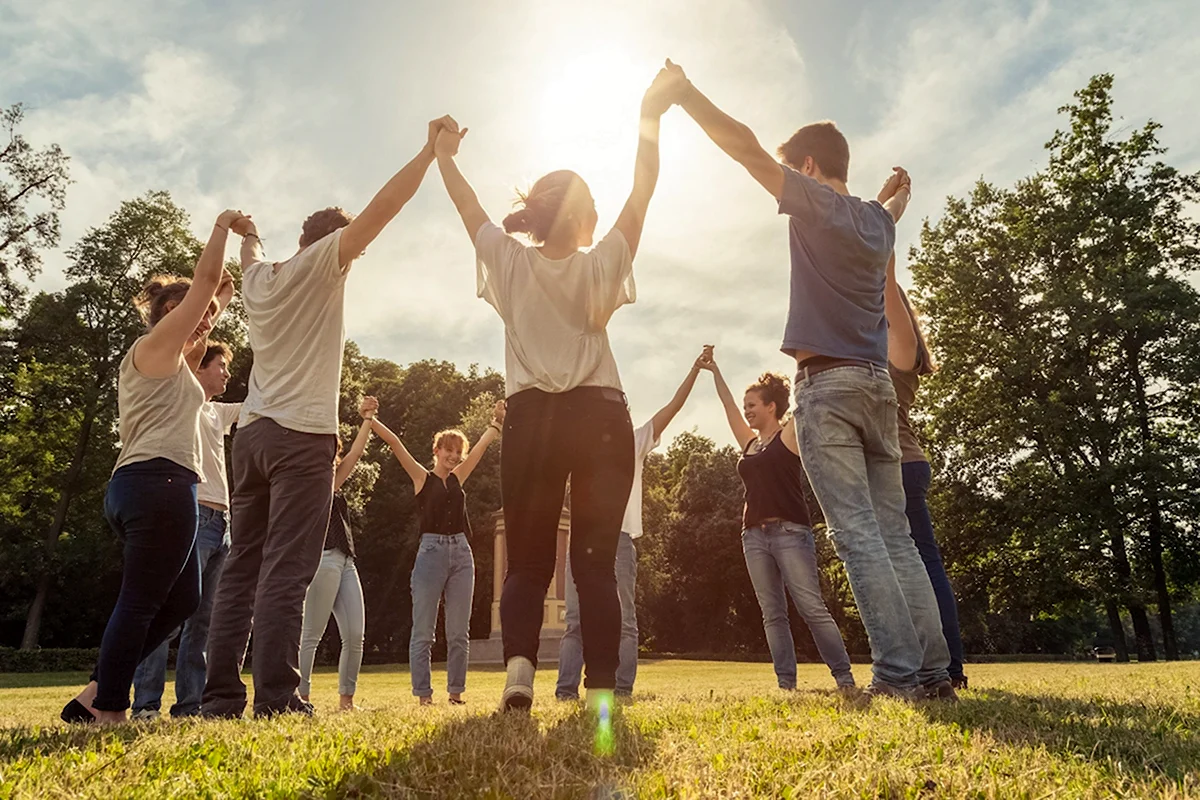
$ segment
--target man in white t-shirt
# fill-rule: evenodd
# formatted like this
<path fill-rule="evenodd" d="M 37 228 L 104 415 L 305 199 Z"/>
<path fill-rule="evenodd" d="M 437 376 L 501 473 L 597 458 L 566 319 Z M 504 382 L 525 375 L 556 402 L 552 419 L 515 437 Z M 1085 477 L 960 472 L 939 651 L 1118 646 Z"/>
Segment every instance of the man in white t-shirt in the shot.
<path fill-rule="evenodd" d="M 198 527 L 195 545 L 201 574 L 201 600 L 198 609 L 183 625 L 177 653 L 175 686 L 176 702 L 169 711 L 174 718 L 198 715 L 206 677 L 206 644 L 216 588 L 229 550 L 230 538 L 228 520 L 229 496 L 225 456 L 225 438 L 238 418 L 242 403 L 215 403 L 212 399 L 224 393 L 229 379 L 228 367 L 232 357 L 228 347 L 221 342 L 208 342 L 195 373 L 207 397 L 200 414 L 203 480 L 197 487 Z M 159 717 L 167 667 L 169 642 L 175 637 L 173 633 L 138 666 L 134 679 L 133 719 L 152 719 Z"/>
<path fill-rule="evenodd" d="M 634 540 L 643 536 L 642 513 L 642 477 L 645 458 L 658 446 L 662 433 L 681 409 L 693 389 L 700 367 L 698 358 L 672 399 L 647 422 L 634 431 L 634 477 L 632 490 L 626 507 L 616 554 L 615 571 L 621 610 L 621 635 L 615 693 L 619 698 L 631 696 L 637 669 L 638 637 L 635 598 L 637 566 Z M 558 679 L 555 696 L 561 700 L 577 700 L 584 662 L 579 613 L 579 599 L 568 558 L 566 573 L 566 629 L 560 644 Z"/>
<path fill-rule="evenodd" d="M 434 159 L 433 144 L 447 117 L 429 123 L 426 142 L 418 154 L 386 184 L 356 218 L 339 208 L 318 210 L 304 222 L 297 253 L 284 262 L 265 262 L 256 226 L 246 217 L 233 227 L 242 236 L 243 297 L 254 360 L 233 451 L 232 546 L 219 587 L 211 625 L 208 672 L 201 713 L 211 717 L 241 717 L 248 697 L 240 673 L 253 622 L 254 711 L 258 717 L 291 711 L 312 714 L 312 706 L 299 697 L 298 656 L 305 592 L 320 562 L 332 501 L 333 463 L 337 445 L 339 392 L 344 340 L 344 285 L 352 263 L 415 194 Z"/>

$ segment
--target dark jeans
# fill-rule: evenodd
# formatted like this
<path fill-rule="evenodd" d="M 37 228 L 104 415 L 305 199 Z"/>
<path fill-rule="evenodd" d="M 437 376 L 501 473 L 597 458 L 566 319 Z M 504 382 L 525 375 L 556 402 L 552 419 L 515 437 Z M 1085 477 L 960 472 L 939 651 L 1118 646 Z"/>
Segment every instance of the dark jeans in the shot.
<path fill-rule="evenodd" d="M 205 682 L 207 637 L 216 588 L 229 548 L 228 513 L 199 504 L 199 522 L 195 548 L 201 576 L 201 599 L 198 609 L 183 625 L 178 647 L 175 680 L 176 703 L 169 709 L 172 718 L 198 715 Z M 143 660 L 135 673 L 133 711 L 160 710 L 164 692 L 171 634 L 160 646 Z"/>
<path fill-rule="evenodd" d="M 210 626 L 207 677 L 202 706 L 204 716 L 237 717 L 244 711 L 247 697 L 240 673 L 253 623 L 254 711 L 261 716 L 302 708 L 297 689 L 300 683 L 299 651 L 305 594 L 320 562 L 332 503 L 332 468 L 337 438 L 331 434 L 311 434 L 287 429 L 268 419 L 259 419 L 239 430 L 233 445 L 232 545 L 218 588 Z"/>
<path fill-rule="evenodd" d="M 931 478 L 931 469 L 928 462 L 912 462 L 902 464 L 903 483 L 906 499 L 906 514 L 909 521 L 911 535 L 916 544 L 936 595 L 944 634 L 950 653 L 949 675 L 957 679 L 964 675 L 964 654 L 959 625 L 957 603 L 936 542 L 926 496 Z"/>
<path fill-rule="evenodd" d="M 93 679 L 99 683 L 93 708 L 106 711 L 124 711 L 130 706 L 129 693 L 137 665 L 198 609 L 200 598 L 200 571 L 194 545 L 197 531 L 197 474 L 164 458 L 122 466 L 110 479 L 105 498 L 105 518 L 123 544 L 123 567 L 120 593 L 105 630 Z"/>
<path fill-rule="evenodd" d="M 525 656 L 536 665 L 545 596 L 556 567 L 558 526 L 568 477 L 571 485 L 570 565 L 579 596 L 579 615 L 588 688 L 613 689 L 619 660 L 621 617 L 614 567 L 621 524 L 632 486 L 634 469 L 632 425 L 623 395 L 616 390 L 582 387 L 558 395 L 530 389 L 509 397 L 501 461 L 501 476 L 508 563 L 500 609 L 505 662 L 515 656 Z"/>

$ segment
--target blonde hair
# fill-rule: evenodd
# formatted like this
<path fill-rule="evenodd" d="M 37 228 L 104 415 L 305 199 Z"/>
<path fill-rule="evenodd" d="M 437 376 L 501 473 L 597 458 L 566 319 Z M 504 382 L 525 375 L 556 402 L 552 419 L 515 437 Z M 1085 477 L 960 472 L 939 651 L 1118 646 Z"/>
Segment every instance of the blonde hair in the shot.
<path fill-rule="evenodd" d="M 451 441 L 456 440 L 459 442 L 461 451 L 465 454 L 469 449 L 469 441 L 465 434 L 460 430 L 456 429 L 446 429 L 435 434 L 433 438 L 433 449 L 436 451 L 444 446 L 448 446 Z"/>

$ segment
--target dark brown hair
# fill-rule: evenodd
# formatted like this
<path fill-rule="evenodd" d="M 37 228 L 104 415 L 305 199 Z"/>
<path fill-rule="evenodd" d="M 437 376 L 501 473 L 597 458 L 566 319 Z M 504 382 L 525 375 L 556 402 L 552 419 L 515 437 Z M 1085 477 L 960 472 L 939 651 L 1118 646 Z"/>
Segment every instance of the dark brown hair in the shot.
<path fill-rule="evenodd" d="M 168 312 L 167 304 L 172 303 L 177 304 L 183 300 L 191 286 L 191 279 L 177 276 L 158 275 L 152 278 L 144 287 L 141 292 L 134 300 L 135 306 L 149 327 L 156 325 Z"/>
<path fill-rule="evenodd" d="M 930 350 L 920 322 L 920 315 L 911 302 L 905 290 L 901 287 L 900 294 L 913 326 L 917 341 L 918 358 L 917 363 L 917 375 L 930 375 L 937 370 L 937 365 Z"/>
<path fill-rule="evenodd" d="M 331 233 L 349 224 L 354 218 L 352 214 L 339 207 L 329 207 L 315 212 L 308 217 L 303 224 L 299 245 L 304 248 L 320 240 Z"/>
<path fill-rule="evenodd" d="M 782 419 L 788 410 L 790 403 L 790 382 L 785 376 L 770 372 L 764 372 L 756 382 L 747 387 L 747 392 L 754 391 L 759 395 L 761 402 L 764 404 L 775 403 L 775 415 L 777 420 Z"/>
<path fill-rule="evenodd" d="M 832 121 L 822 121 L 804 126 L 795 132 L 792 137 L 778 148 L 778 154 L 785 164 L 798 170 L 802 168 L 806 157 L 811 157 L 824 176 L 845 182 L 848 178 L 848 170 L 850 155 L 847 140 Z"/>
<path fill-rule="evenodd" d="M 587 191 L 587 185 L 577 173 L 569 170 L 560 170 L 549 173 L 537 180 L 527 193 L 518 191 L 518 202 L 522 206 L 502 220 L 506 233 L 527 233 L 536 244 L 547 241 L 559 219 L 563 208 L 571 194 L 580 190 Z"/>
<path fill-rule="evenodd" d="M 200 368 L 202 369 L 208 366 L 210 362 L 219 356 L 224 358 L 227 365 L 231 363 L 232 359 L 232 354 L 230 349 L 226 344 L 216 341 L 209 341 L 205 354 L 202 358 L 200 364 Z"/>

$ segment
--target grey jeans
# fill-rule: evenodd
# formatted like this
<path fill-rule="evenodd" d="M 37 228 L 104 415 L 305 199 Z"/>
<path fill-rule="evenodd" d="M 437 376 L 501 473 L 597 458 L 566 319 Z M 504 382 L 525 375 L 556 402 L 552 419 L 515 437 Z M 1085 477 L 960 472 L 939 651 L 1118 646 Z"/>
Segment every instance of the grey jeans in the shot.
<path fill-rule="evenodd" d="M 365 607 L 361 583 L 354 558 L 336 548 L 324 550 L 319 567 L 308 588 L 305 600 L 299 659 L 300 673 L 299 695 L 308 696 L 311 690 L 311 678 L 317 648 L 326 630 L 331 614 L 335 618 L 341 642 L 338 673 L 340 696 L 354 696 L 363 656 L 365 625 Z"/>

